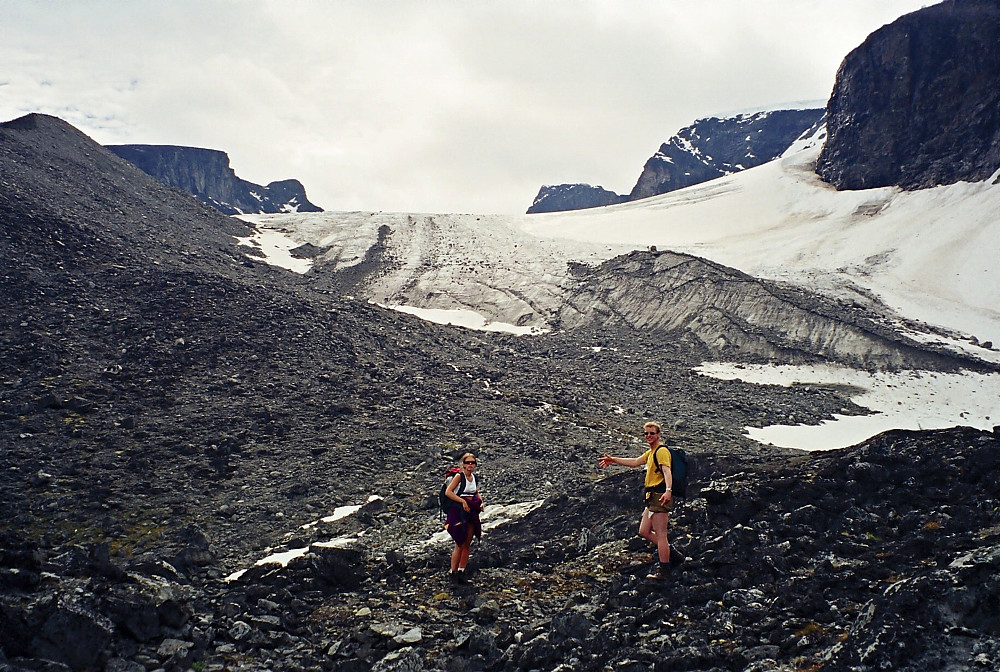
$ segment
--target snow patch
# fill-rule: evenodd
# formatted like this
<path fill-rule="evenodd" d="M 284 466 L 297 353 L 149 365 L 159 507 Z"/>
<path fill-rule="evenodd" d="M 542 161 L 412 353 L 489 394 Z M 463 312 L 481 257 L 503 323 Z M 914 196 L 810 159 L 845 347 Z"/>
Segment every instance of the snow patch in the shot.
<path fill-rule="evenodd" d="M 236 237 L 239 244 L 258 249 L 263 253 L 265 262 L 297 273 L 304 274 L 312 267 L 312 261 L 308 259 L 297 259 L 288 252 L 304 244 L 294 239 L 286 231 L 258 226 L 252 235 L 245 237 Z M 253 255 L 246 255 L 253 259 L 260 259 Z"/>
<path fill-rule="evenodd" d="M 924 430 L 966 426 L 989 430 L 1000 423 L 1000 375 L 969 372 L 951 373 L 917 371 L 883 372 L 872 373 L 834 365 L 782 366 L 707 363 L 695 369 L 697 373 L 725 380 L 738 380 L 759 385 L 839 385 L 864 390 L 851 398 L 853 402 L 872 411 L 871 415 L 859 416 L 835 414 L 834 420 L 824 420 L 818 425 L 773 425 L 761 428 L 745 427 L 749 437 L 760 443 L 805 450 L 827 450 L 852 446 L 889 429 Z"/>
<path fill-rule="evenodd" d="M 535 327 L 521 327 L 507 323 L 490 321 L 478 312 L 466 309 L 434 309 L 400 305 L 390 305 L 376 304 L 386 308 L 413 315 L 423 320 L 443 325 L 464 327 L 475 330 L 510 333 L 517 335 L 536 335 L 549 332 L 548 330 Z"/>

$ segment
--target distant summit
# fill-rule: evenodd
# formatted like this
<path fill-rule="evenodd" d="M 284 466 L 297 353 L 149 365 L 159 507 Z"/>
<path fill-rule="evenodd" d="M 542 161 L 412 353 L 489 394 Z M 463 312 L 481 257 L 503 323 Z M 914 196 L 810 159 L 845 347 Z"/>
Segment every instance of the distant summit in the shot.
<path fill-rule="evenodd" d="M 895 185 L 909 190 L 962 181 L 984 181 L 1000 168 L 1000 3 L 995 0 L 949 0 L 906 15 L 872 33 L 862 44 L 848 54 L 840 67 L 828 106 L 828 138 L 817 163 L 817 174 L 839 189 L 863 189 Z"/>
<path fill-rule="evenodd" d="M 598 207 L 646 198 L 697 184 L 762 164 L 777 158 L 798 138 L 813 131 L 823 120 L 824 109 L 766 111 L 723 118 L 713 117 L 702 119 L 683 129 L 661 146 L 655 155 L 648 159 L 636 184 L 628 195 L 620 195 L 602 188 L 578 184 L 566 184 L 542 187 L 527 213 L 553 212 Z"/>
<path fill-rule="evenodd" d="M 228 215 L 253 213 L 320 212 L 324 210 L 308 201 L 303 185 L 298 180 L 290 179 L 272 182 L 266 186 L 261 186 L 239 178 L 230 166 L 229 156 L 224 151 L 180 146 L 131 144 L 133 145 L 110 145 L 106 148 L 137 166 L 146 173 L 166 184 L 191 194 L 203 202 Z"/>
<path fill-rule="evenodd" d="M 532 205 L 527 212 L 532 213 L 565 211 L 600 207 L 624 202 L 628 200 L 628 196 L 618 194 L 599 186 L 592 186 L 588 184 L 559 184 L 561 185 L 544 186 L 540 189 Z"/>

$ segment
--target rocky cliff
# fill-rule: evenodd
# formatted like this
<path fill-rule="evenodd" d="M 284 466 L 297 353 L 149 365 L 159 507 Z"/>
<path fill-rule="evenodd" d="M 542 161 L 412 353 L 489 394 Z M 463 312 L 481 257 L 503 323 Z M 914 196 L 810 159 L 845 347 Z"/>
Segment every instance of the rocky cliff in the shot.
<path fill-rule="evenodd" d="M 893 185 L 914 189 L 965 180 L 981 181 L 1000 169 L 1000 4 L 994 0 L 949 0 L 905 16 L 875 32 L 845 58 L 839 70 L 827 110 L 828 138 L 817 165 L 817 173 L 839 189 L 861 189 Z"/>
<path fill-rule="evenodd" d="M 656 154 L 648 159 L 635 185 L 629 194 L 623 196 L 596 186 L 567 184 L 541 187 L 527 213 L 552 212 L 597 207 L 641 199 L 679 189 L 759 165 L 780 156 L 796 139 L 814 129 L 822 121 L 823 109 L 768 111 L 722 118 L 713 117 L 702 119 L 682 129 L 659 148 Z"/>
<path fill-rule="evenodd" d="M 292 179 L 273 182 L 264 187 L 239 178 L 231 167 L 228 155 L 218 150 L 162 145 L 110 145 L 108 149 L 164 183 L 193 195 L 203 202 L 226 214 L 297 212 L 318 212 L 323 210 L 308 200 L 303 185 L 297 180 Z"/>

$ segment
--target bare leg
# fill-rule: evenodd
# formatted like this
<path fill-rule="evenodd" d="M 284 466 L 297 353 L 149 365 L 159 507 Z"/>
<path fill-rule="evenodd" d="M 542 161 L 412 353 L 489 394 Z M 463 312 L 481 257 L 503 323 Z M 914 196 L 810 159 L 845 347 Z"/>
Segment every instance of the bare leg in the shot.
<path fill-rule="evenodd" d="M 657 546 L 658 558 L 660 562 L 669 562 L 670 554 L 669 542 L 667 536 L 667 530 L 669 518 L 669 513 L 652 513 L 645 509 L 642 518 L 639 529 L 639 535 L 648 540 Z"/>
<path fill-rule="evenodd" d="M 657 546 L 659 562 L 664 563 L 668 563 L 670 559 L 670 548 L 667 533 L 669 514 L 665 512 L 652 514 L 653 541 Z"/>
<path fill-rule="evenodd" d="M 471 545 L 474 537 L 473 529 L 469 528 L 466 540 L 461 544 L 456 544 L 452 554 L 451 563 L 451 571 L 454 572 L 459 569 L 464 570 L 467 566 L 470 554 Z"/>

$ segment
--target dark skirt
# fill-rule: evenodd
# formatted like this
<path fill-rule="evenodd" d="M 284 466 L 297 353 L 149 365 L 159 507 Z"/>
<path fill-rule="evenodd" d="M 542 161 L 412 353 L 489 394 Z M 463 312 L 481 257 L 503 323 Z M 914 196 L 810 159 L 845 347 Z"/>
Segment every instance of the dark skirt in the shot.
<path fill-rule="evenodd" d="M 482 529 L 479 515 L 482 509 L 482 500 L 477 496 L 462 498 L 470 504 L 470 511 L 466 512 L 457 503 L 449 509 L 445 524 L 445 528 L 456 544 L 460 546 L 471 541 L 473 536 L 481 537 Z"/>

